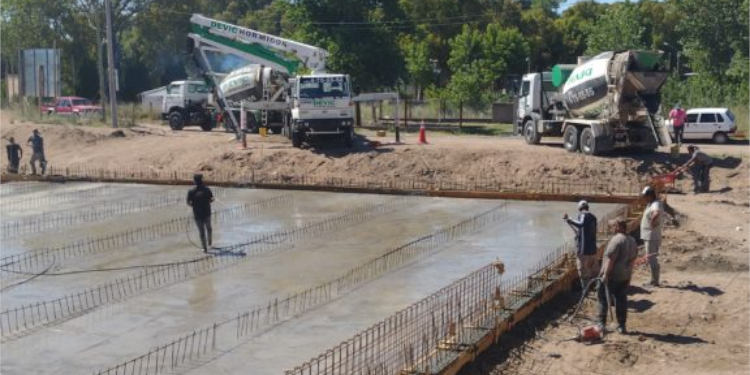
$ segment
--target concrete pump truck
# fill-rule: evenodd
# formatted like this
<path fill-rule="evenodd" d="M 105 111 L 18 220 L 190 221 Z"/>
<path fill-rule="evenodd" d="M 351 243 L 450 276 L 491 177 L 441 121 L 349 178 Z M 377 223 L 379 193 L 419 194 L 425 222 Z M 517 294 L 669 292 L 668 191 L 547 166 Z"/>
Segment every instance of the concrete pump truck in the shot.
<path fill-rule="evenodd" d="M 303 141 L 319 136 L 335 136 L 351 147 L 353 140 L 353 104 L 351 98 L 351 83 L 349 75 L 325 73 L 325 65 L 328 54 L 324 49 L 194 14 L 190 19 L 192 30 L 189 34 L 188 49 L 211 92 L 207 99 L 209 106 L 215 106 L 229 128 L 239 133 L 246 130 L 252 131 L 262 127 L 281 133 L 290 139 L 294 147 L 300 147 Z M 169 120 L 172 113 L 179 113 L 182 118 L 206 118 L 188 113 L 192 111 L 205 111 L 208 106 L 195 105 L 189 99 L 177 97 L 168 104 L 166 95 L 163 111 Z M 301 69 L 308 70 L 307 74 L 299 75 Z"/>
<path fill-rule="evenodd" d="M 660 144 L 666 147 L 671 141 L 663 122 L 658 113 L 660 102 L 659 92 L 668 75 L 660 52 L 630 50 L 604 52 L 576 65 L 555 65 L 550 72 L 524 74 L 521 84 L 514 124 L 517 133 L 522 134 L 528 144 L 538 144 L 543 136 L 562 137 L 565 149 L 571 152 L 580 151 L 589 155 L 598 155 L 617 148 L 634 148 L 650 152 Z"/>

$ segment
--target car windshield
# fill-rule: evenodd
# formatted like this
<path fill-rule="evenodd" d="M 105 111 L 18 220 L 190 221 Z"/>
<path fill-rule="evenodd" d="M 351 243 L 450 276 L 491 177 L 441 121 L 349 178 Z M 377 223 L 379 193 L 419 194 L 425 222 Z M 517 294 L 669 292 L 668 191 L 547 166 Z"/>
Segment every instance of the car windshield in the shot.
<path fill-rule="evenodd" d="M 729 119 L 733 122 L 735 121 L 735 117 L 733 113 L 732 114 L 731 110 L 727 110 L 726 113 L 727 117 L 729 117 Z"/>
<path fill-rule="evenodd" d="M 91 105 L 91 102 L 87 99 L 73 99 L 72 102 L 74 106 L 80 106 Z"/>
<path fill-rule="evenodd" d="M 327 76 L 325 77 L 302 77 L 299 82 L 300 92 L 300 98 L 312 99 L 317 98 L 334 98 L 349 97 L 349 85 L 346 76 Z"/>

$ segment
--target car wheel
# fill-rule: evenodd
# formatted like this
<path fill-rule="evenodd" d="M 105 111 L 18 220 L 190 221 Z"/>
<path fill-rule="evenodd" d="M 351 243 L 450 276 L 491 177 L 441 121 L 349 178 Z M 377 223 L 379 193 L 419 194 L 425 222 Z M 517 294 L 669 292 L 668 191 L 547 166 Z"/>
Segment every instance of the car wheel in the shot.
<path fill-rule="evenodd" d="M 529 119 L 524 124 L 524 136 L 526 143 L 531 145 L 538 144 L 541 138 L 541 137 L 537 132 L 533 120 Z"/>
<path fill-rule="evenodd" d="M 212 126 L 210 122 L 211 121 L 204 121 L 200 126 L 203 131 L 209 132 L 212 130 Z"/>
<path fill-rule="evenodd" d="M 565 149 L 570 152 L 575 152 L 578 150 L 579 136 L 579 132 L 577 127 L 573 126 L 568 126 L 565 131 L 563 137 L 564 142 L 563 144 Z"/>
<path fill-rule="evenodd" d="M 169 125 L 172 130 L 182 130 L 184 126 L 184 118 L 181 112 L 175 111 L 176 112 L 172 112 L 169 116 Z"/>
<path fill-rule="evenodd" d="M 596 146 L 595 138 L 592 129 L 589 127 L 585 127 L 581 133 L 580 140 L 580 148 L 583 153 L 587 155 L 597 155 L 598 153 Z"/>
<path fill-rule="evenodd" d="M 714 134 L 713 138 L 713 142 L 717 144 L 724 144 L 728 142 L 728 137 L 725 133 L 721 132 L 718 132 Z"/>

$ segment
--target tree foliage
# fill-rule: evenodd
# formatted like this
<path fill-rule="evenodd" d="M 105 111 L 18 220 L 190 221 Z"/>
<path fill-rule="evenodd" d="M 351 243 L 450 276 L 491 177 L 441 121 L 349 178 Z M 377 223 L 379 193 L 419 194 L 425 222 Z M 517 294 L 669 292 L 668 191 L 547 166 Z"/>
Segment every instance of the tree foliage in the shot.
<path fill-rule="evenodd" d="M 322 47 L 329 51 L 328 70 L 349 73 L 360 90 L 425 88 L 428 95 L 478 108 L 495 99 L 506 81 L 526 72 L 546 70 L 558 63 L 574 63 L 579 55 L 632 48 L 662 50 L 668 55 L 673 72 L 662 93 L 666 101 L 680 101 L 685 105 L 727 105 L 747 102 L 750 77 L 748 63 L 748 0 L 648 0 L 601 3 L 590 0 L 580 1 L 560 13 L 558 0 L 183 0 L 113 0 L 121 99 L 131 100 L 138 92 L 187 76 L 190 57 L 185 52 L 190 15 L 196 13 Z M 17 50 L 27 48 L 61 48 L 63 92 L 97 98 L 99 94 L 98 28 L 103 22 L 103 0 L 4 0 L 0 12 L 0 51 L 4 77 L 7 72 L 17 70 Z M 692 73 L 687 79 L 680 73 Z"/>

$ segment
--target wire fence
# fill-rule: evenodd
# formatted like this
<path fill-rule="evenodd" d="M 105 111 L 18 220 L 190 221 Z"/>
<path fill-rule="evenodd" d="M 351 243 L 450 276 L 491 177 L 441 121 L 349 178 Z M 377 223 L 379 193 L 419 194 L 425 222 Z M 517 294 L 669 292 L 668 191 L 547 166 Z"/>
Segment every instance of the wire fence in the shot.
<path fill-rule="evenodd" d="M 598 179 L 591 181 L 547 177 L 535 179 L 519 179 L 512 175 L 501 176 L 486 174 L 474 176 L 452 175 L 442 176 L 431 174 L 409 177 L 397 177 L 379 176 L 375 178 L 362 178 L 331 176 L 322 177 L 305 174 L 297 175 L 266 172 L 253 170 L 245 171 L 234 170 L 225 172 L 213 171 L 206 171 L 204 175 L 209 184 L 228 184 L 238 186 L 320 188 L 374 189 L 410 191 L 451 191 L 556 194 L 575 194 L 589 196 L 636 196 L 645 182 L 636 180 L 626 183 L 609 179 Z M 100 169 L 80 167 L 50 168 L 50 174 L 62 176 L 71 179 L 102 181 L 124 181 L 144 182 L 187 183 L 192 180 L 192 172 L 186 171 L 127 169 Z"/>
<path fill-rule="evenodd" d="M 405 264 L 430 255 L 443 248 L 448 243 L 506 217 L 504 203 L 481 213 L 389 250 L 378 257 L 374 258 L 343 273 L 340 277 L 299 292 L 282 299 L 273 299 L 266 304 L 242 313 L 238 313 L 236 317 L 217 322 L 207 327 L 193 331 L 162 346 L 158 346 L 147 353 L 110 368 L 95 373 L 97 374 L 157 374 L 173 371 L 200 358 L 209 352 L 230 348 L 240 344 L 246 336 L 310 310 L 348 293 L 365 282 L 381 276 L 390 271 Z M 210 348 L 207 342 L 210 337 Z M 158 364 L 155 358 L 160 358 Z"/>
<path fill-rule="evenodd" d="M 0 258 L 0 272 L 6 279 L 10 276 L 18 277 L 28 273 L 40 272 L 52 264 L 58 265 L 62 261 L 69 258 L 97 253 L 113 249 L 118 249 L 138 243 L 160 238 L 166 235 L 183 231 L 193 220 L 193 214 L 179 217 L 103 236 L 85 238 L 59 247 L 39 249 L 29 252 L 7 256 Z M 284 194 L 270 198 L 248 202 L 237 206 L 216 210 L 211 217 L 214 223 L 229 221 L 234 218 L 257 213 L 268 208 L 291 204 L 294 200 L 293 195 L 289 194 Z"/>
<path fill-rule="evenodd" d="M 129 266 L 112 269 L 100 269 L 43 274 L 49 276 L 90 272 L 100 272 L 114 270 L 141 269 L 137 273 L 108 282 L 102 285 L 64 296 L 57 299 L 32 303 L 0 312 L 0 336 L 7 338 L 21 335 L 36 327 L 60 322 L 106 304 L 123 300 L 144 292 L 200 276 L 248 259 L 247 255 L 258 255 L 284 246 L 289 243 L 310 235 L 317 235 L 368 220 L 380 214 L 401 206 L 403 199 L 399 198 L 388 202 L 366 205 L 352 209 L 341 215 L 301 225 L 285 228 L 269 233 L 262 233 L 251 236 L 247 241 L 223 248 L 219 254 L 205 256 L 184 261 L 161 264 Z M 42 274 L 26 274 L 34 278 Z"/>
<path fill-rule="evenodd" d="M 32 182 L 15 182 L 13 183 L 6 183 L 0 184 L 0 197 L 6 197 L 28 193 L 42 190 L 46 190 L 50 189 L 48 184 Z"/>

